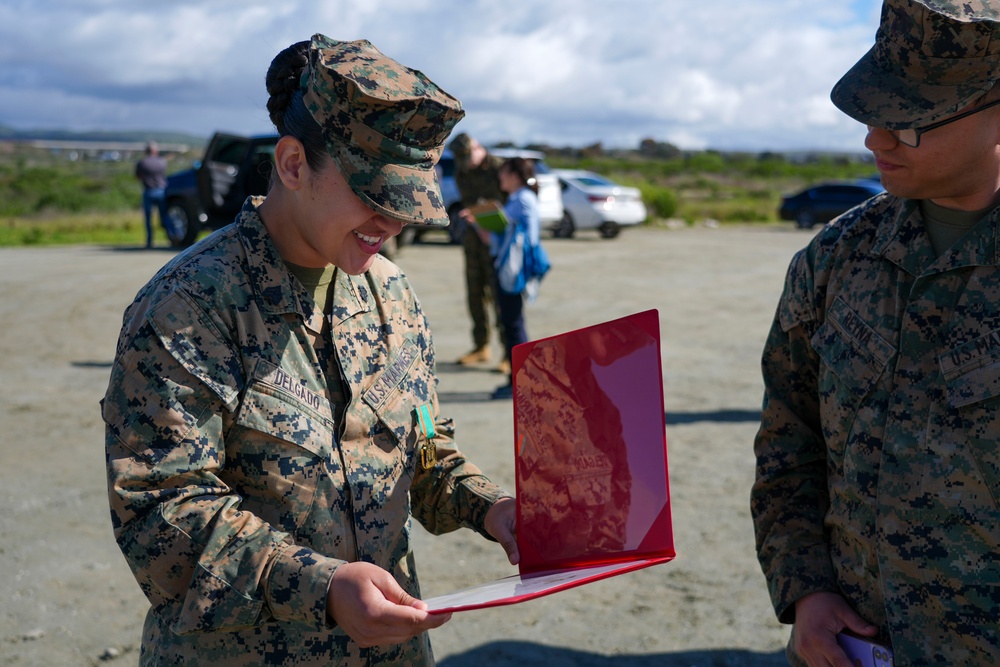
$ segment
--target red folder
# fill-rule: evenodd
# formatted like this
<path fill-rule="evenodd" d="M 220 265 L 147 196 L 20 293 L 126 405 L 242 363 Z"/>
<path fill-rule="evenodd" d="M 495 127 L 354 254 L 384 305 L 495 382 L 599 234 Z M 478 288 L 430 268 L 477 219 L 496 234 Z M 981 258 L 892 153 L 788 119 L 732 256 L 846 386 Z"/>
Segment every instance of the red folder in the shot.
<path fill-rule="evenodd" d="M 433 614 L 512 604 L 672 560 L 675 556 L 670 509 L 658 311 L 651 310 L 514 347 L 512 363 L 518 548 L 521 554 L 518 575 L 424 600 Z"/>

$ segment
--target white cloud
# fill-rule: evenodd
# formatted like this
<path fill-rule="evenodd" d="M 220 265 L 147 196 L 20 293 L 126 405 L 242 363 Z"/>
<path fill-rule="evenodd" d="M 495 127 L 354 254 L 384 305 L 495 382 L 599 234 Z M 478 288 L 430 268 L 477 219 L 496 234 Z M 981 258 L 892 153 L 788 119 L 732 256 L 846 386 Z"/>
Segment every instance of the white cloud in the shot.
<path fill-rule="evenodd" d="M 860 147 L 858 127 L 829 103 L 829 89 L 872 43 L 880 0 L 819 4 L 812 0 L 720 0 L 712 4 L 687 0 L 526 0 L 516 3 L 487 0 L 385 0 L 275 3 L 261 0 L 181 0 L 163 4 L 101 0 L 15 0 L 0 7 L 0 124 L 18 127 L 55 127 L 71 129 L 172 129 L 207 135 L 216 129 L 249 132 L 268 131 L 263 76 L 272 57 L 287 45 L 319 31 L 339 39 L 367 38 L 387 54 L 424 72 L 463 102 L 469 114 L 460 127 L 486 141 L 542 142 L 580 146 L 600 141 L 607 146 L 631 146 L 647 136 L 689 147 L 773 149 Z"/>

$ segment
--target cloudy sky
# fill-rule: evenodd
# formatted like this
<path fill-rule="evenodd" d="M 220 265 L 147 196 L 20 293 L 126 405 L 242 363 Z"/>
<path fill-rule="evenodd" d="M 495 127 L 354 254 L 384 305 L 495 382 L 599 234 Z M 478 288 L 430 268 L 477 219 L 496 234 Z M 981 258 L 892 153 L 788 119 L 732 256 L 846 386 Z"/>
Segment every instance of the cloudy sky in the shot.
<path fill-rule="evenodd" d="M 828 99 L 831 86 L 872 45 L 881 0 L 713 0 L 282 0 L 4 0 L 0 5 L 0 125 L 20 129 L 114 130 L 172 130 L 207 136 L 218 129 L 247 133 L 269 132 L 263 76 L 272 57 L 285 46 L 319 31 L 335 39 L 368 39 L 387 55 L 421 71 L 463 102 L 468 115 L 458 127 L 487 143 L 506 141 L 571 146 L 634 147 L 645 137 L 691 149 L 770 150 L 862 150 L 863 128 L 837 111 Z"/>

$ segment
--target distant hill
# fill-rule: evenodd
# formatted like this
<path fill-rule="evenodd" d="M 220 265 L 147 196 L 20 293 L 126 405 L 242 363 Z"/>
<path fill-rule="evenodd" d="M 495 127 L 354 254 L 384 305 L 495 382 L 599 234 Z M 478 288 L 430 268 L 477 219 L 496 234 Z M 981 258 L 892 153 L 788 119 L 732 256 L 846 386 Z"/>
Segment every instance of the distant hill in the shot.
<path fill-rule="evenodd" d="M 209 138 L 185 133 L 148 130 L 76 132 L 56 129 L 43 129 L 17 130 L 0 124 L 0 140 L 28 141 L 33 140 L 56 141 L 130 142 L 144 142 L 152 140 L 164 144 L 184 144 L 199 147 L 205 144 Z"/>

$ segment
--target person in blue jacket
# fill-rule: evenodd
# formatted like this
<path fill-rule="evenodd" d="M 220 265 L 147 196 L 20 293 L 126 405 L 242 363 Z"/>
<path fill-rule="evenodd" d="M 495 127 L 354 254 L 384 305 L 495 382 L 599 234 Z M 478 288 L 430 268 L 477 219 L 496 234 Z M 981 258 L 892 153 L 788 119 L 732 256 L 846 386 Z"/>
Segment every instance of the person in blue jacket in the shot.
<path fill-rule="evenodd" d="M 504 210 L 508 223 L 502 232 L 487 232 L 495 261 L 497 286 L 496 293 L 501 325 L 504 335 L 506 360 L 511 363 L 513 346 L 529 341 L 524 320 L 524 300 L 534 300 L 537 293 L 539 279 L 528 271 L 525 260 L 530 248 L 539 244 L 541 227 L 535 175 L 533 163 L 523 158 L 515 157 L 504 162 L 499 169 L 500 188 L 509 195 Z M 509 374 L 507 383 L 493 391 L 493 399 L 512 398 L 512 380 Z"/>

